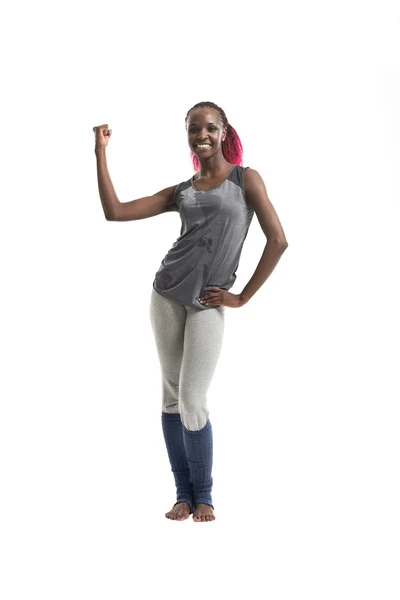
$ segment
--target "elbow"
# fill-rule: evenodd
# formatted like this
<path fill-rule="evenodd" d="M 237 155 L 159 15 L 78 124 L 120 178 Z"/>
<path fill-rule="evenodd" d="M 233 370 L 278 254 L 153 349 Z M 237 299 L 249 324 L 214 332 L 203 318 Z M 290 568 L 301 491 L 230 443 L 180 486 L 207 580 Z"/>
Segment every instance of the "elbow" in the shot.
<path fill-rule="evenodd" d="M 117 221 L 116 215 L 114 214 L 107 214 L 109 213 L 105 214 L 105 219 L 108 221 Z"/>
<path fill-rule="evenodd" d="M 267 239 L 267 244 L 270 243 L 275 245 L 282 253 L 287 249 L 288 245 L 286 238 L 276 237 L 272 237 L 274 238 Z"/>

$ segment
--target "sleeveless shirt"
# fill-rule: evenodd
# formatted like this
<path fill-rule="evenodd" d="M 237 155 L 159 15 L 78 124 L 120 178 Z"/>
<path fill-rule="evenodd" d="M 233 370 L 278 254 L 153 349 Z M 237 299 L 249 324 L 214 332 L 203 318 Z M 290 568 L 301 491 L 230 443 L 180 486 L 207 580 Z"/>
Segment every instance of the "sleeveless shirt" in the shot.
<path fill-rule="evenodd" d="M 153 288 L 163 296 L 180 302 L 188 306 L 204 310 L 216 308 L 212 306 L 205 306 L 199 302 L 199 297 L 213 291 L 203 289 L 209 286 L 215 286 L 228 290 L 234 285 L 243 245 L 254 214 L 254 210 L 245 196 L 243 181 L 244 167 L 235 164 L 221 185 L 208 190 L 197 190 L 193 184 L 193 178 L 181 183 L 175 188 L 173 200 L 173 210 L 179 211 L 181 220 L 181 230 L 180 235 L 164 257 L 153 281 Z"/>

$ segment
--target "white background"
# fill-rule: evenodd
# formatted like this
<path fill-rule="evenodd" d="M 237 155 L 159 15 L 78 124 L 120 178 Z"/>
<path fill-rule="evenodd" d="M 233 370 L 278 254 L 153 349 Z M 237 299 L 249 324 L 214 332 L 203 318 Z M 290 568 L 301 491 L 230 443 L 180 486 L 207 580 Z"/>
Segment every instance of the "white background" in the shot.
<path fill-rule="evenodd" d="M 398 2 L 249 2 L 208 3 L 24 3 L 2 12 L 2 130 L 1 142 L 2 359 L 0 441 L 2 599 L 97 600 L 151 598 L 310 600 L 399 599 L 399 346 L 398 239 L 400 99 L 400 6 Z M 244 144 L 244 165 L 259 170 L 290 244 L 270 278 L 243 308 L 226 310 L 224 346 L 207 399 L 214 436 L 213 498 L 216 519 L 213 523 L 175 522 L 164 517 L 175 501 L 175 490 L 161 429 L 161 375 L 148 313 L 152 283 L 160 262 L 180 233 L 179 212 L 134 222 L 106 222 L 98 193 L 93 126 L 107 123 L 113 132 L 107 150 L 108 167 L 119 201 L 128 202 L 184 181 L 193 175 L 184 122 L 189 108 L 206 99 L 221 106 Z M 256 269 L 266 241 L 254 215 L 232 293 L 240 293 Z"/>

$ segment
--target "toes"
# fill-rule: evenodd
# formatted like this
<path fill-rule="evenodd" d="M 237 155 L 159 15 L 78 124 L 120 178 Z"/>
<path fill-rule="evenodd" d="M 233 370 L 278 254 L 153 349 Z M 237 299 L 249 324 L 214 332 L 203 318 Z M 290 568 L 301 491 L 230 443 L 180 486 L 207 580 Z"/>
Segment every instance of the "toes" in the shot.
<path fill-rule="evenodd" d="M 215 520 L 215 516 L 211 514 L 202 514 L 194 516 L 193 515 L 193 520 L 197 522 L 209 522 Z"/>

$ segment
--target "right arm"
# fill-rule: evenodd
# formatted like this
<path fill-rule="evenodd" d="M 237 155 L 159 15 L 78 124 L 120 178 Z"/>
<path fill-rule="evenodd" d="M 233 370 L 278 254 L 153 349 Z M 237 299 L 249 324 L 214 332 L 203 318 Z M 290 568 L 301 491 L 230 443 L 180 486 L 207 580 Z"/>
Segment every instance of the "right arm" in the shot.
<path fill-rule="evenodd" d="M 125 221 L 138 220 L 155 216 L 166 212 L 179 211 L 174 200 L 174 193 L 177 186 L 175 185 L 164 189 L 151 196 L 141 198 L 125 203 L 121 203 L 118 198 L 115 191 L 108 171 L 106 157 L 106 147 L 95 147 L 99 193 L 106 220 L 111 221 Z"/>

